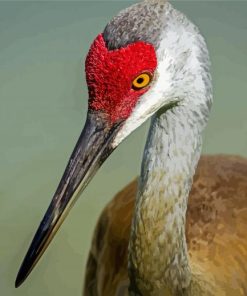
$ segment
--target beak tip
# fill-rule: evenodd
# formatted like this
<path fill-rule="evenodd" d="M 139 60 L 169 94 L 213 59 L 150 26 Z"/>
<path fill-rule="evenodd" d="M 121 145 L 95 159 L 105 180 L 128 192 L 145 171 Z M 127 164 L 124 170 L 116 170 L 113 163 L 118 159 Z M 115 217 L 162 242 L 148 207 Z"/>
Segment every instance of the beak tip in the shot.
<path fill-rule="evenodd" d="M 17 275 L 15 282 L 15 288 L 17 288 L 21 286 L 28 276 L 30 272 L 31 269 L 30 266 L 26 260 L 25 259 L 21 266 Z"/>
<path fill-rule="evenodd" d="M 18 274 L 15 281 L 15 288 L 16 288 L 20 287 L 24 280 L 20 274 L 19 272 Z"/>

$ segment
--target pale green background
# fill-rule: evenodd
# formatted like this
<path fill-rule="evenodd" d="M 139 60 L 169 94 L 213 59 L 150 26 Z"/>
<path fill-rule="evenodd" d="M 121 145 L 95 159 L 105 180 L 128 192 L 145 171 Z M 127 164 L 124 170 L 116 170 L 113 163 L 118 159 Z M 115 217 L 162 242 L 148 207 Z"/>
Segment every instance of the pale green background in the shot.
<path fill-rule="evenodd" d="M 22 2 L 0 2 L 0 169 L 0 296 L 55 296 L 80 295 L 85 264 L 92 233 L 97 218 L 104 205 L 112 196 L 138 173 L 147 128 L 147 124 L 132 135 L 117 149 L 102 168 L 81 197 L 48 250 L 25 284 L 19 290 L 14 289 L 15 276 L 32 237 L 46 209 L 60 178 L 84 122 L 87 105 L 87 90 L 85 85 L 83 69 L 83 60 L 92 40 L 104 27 L 107 21 L 121 9 L 129 5 L 129 1 L 91 2 Z M 247 156 L 247 2 L 195 2 L 177 1 L 173 4 L 185 13 L 199 26 L 207 41 L 211 55 L 215 102 L 210 122 L 205 134 L 204 153 L 233 153 Z"/>

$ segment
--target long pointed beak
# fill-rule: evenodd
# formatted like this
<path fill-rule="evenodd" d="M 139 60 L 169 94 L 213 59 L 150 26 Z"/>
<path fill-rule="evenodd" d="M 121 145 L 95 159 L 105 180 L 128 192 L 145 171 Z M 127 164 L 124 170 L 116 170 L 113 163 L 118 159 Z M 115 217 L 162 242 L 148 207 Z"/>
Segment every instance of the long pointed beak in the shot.
<path fill-rule="evenodd" d="M 85 189 L 88 183 L 107 157 L 109 156 L 114 149 L 112 145 L 115 136 L 120 128 L 121 124 L 110 124 L 102 113 L 98 112 L 95 113 L 89 112 L 85 125 L 67 165 L 67 166 L 60 182 L 52 200 L 42 220 L 25 257 L 18 273 L 15 284 L 15 287 L 19 287 L 24 281 L 30 273 L 46 249 L 78 197 L 79 192 Z"/>

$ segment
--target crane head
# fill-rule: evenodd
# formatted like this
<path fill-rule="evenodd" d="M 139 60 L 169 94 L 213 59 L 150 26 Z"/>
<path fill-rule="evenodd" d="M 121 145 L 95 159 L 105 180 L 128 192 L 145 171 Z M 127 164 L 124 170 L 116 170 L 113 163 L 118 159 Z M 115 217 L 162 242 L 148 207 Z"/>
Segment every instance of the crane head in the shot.
<path fill-rule="evenodd" d="M 198 33 L 191 34 L 192 28 L 189 27 L 189 33 L 184 37 L 181 27 L 180 20 L 176 20 L 179 29 L 169 28 L 168 24 L 173 22 L 177 15 L 165 0 L 147 0 L 130 7 L 123 11 L 109 22 L 104 31 L 95 38 L 86 57 L 85 67 L 89 98 L 87 119 L 83 130 L 73 151 L 63 175 L 51 202 L 40 224 L 21 266 L 15 282 L 16 287 L 20 286 L 32 270 L 44 252 L 79 195 L 85 188 L 98 169 L 112 152 L 125 138 L 148 118 L 162 107 L 168 108 L 178 103 L 176 99 L 179 95 L 180 90 L 184 91 L 183 86 L 192 86 L 193 92 L 197 91 L 194 81 L 198 80 L 197 85 L 199 89 L 195 104 L 206 108 L 211 104 L 204 104 L 204 100 L 199 100 L 204 81 L 208 82 L 207 78 L 200 78 L 201 73 L 207 73 L 207 54 L 205 54 L 205 63 L 201 68 L 194 61 L 186 67 L 186 62 L 192 56 L 191 46 L 196 43 L 187 41 Z M 192 68 L 198 70 L 198 75 L 192 75 L 187 71 Z M 204 44 L 199 37 L 200 43 Z"/>

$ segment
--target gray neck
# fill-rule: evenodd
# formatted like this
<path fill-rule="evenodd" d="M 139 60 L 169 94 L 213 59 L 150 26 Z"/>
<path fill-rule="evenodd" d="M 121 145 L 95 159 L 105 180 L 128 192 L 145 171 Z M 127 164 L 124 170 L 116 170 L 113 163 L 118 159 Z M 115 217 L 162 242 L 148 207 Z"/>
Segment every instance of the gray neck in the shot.
<path fill-rule="evenodd" d="M 144 295 L 159 295 L 165 291 L 172 295 L 181 295 L 190 284 L 191 276 L 188 258 L 185 234 L 185 219 L 188 197 L 195 169 L 200 156 L 201 146 L 201 133 L 196 122 L 195 112 L 187 106 L 178 106 L 164 113 L 160 111 L 153 117 L 144 153 L 137 197 L 129 247 L 129 272 L 132 290 L 136 292 L 132 295 Z"/>

